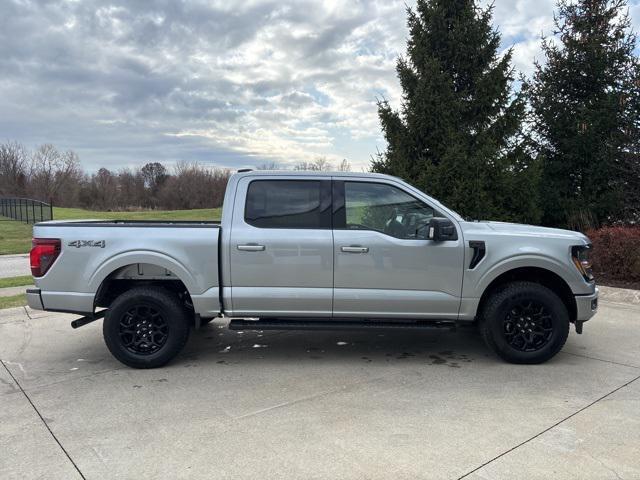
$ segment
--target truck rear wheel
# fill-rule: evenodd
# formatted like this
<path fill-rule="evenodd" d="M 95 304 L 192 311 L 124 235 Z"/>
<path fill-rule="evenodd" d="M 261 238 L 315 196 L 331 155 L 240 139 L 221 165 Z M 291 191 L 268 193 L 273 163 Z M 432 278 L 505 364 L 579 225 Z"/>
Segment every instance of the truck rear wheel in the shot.
<path fill-rule="evenodd" d="M 508 362 L 522 364 L 535 364 L 547 361 L 559 352 L 566 342 L 569 331 L 569 316 L 565 305 L 557 295 L 545 286 L 532 282 L 513 282 L 491 295 L 484 306 L 480 321 L 480 331 L 487 345 L 499 356 Z"/>
<path fill-rule="evenodd" d="M 127 291 L 115 299 L 105 317 L 103 325 L 103 335 L 107 346 L 113 356 L 125 365 L 136 368 L 153 368 L 163 366 L 175 357 L 185 345 L 189 334 L 189 325 L 184 309 L 177 296 L 162 288 L 138 287 Z"/>

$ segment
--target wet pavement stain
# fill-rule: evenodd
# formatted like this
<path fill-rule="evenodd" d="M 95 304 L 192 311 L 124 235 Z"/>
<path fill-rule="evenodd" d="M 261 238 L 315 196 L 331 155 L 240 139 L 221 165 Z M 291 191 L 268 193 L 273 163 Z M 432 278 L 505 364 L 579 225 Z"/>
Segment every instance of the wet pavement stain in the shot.
<path fill-rule="evenodd" d="M 465 354 L 457 355 L 452 351 L 441 351 L 436 354 L 428 355 L 432 360 L 431 365 L 446 365 L 452 368 L 461 368 L 460 362 L 469 363 L 473 361 Z"/>
<path fill-rule="evenodd" d="M 429 358 L 430 358 L 434 361 L 431 362 L 433 365 L 446 364 L 446 359 L 443 358 L 437 355 L 430 355 Z"/>

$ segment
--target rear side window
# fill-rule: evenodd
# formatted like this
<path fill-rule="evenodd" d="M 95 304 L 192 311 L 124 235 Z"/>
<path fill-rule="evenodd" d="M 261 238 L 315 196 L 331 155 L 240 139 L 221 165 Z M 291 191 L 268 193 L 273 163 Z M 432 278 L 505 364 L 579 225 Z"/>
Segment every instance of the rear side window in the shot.
<path fill-rule="evenodd" d="M 245 221 L 250 225 L 261 228 L 312 229 L 326 229 L 331 228 L 330 203 L 330 182 L 317 180 L 254 180 L 249 184 L 245 208 Z"/>

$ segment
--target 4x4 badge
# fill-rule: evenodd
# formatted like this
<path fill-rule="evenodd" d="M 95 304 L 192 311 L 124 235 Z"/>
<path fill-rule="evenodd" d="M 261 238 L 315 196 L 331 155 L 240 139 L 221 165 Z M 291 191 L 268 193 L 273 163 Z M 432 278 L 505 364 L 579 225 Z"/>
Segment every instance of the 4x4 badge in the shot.
<path fill-rule="evenodd" d="M 68 246 L 73 247 L 79 248 L 84 247 L 94 247 L 105 248 L 106 243 L 105 240 L 77 240 L 68 243 Z"/>

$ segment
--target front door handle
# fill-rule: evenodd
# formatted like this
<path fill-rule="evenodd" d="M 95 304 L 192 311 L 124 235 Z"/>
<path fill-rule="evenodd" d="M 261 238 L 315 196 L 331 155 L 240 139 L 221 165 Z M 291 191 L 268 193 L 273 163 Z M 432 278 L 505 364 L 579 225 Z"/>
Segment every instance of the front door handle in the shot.
<path fill-rule="evenodd" d="M 249 251 L 253 252 L 262 251 L 266 250 L 264 245 L 250 244 L 246 244 L 244 245 L 237 245 L 237 249 L 241 251 Z"/>
<path fill-rule="evenodd" d="M 358 246 L 342 246 L 340 251 L 347 253 L 366 253 L 370 250 L 369 249 L 368 247 Z"/>

